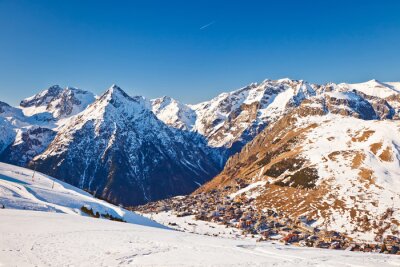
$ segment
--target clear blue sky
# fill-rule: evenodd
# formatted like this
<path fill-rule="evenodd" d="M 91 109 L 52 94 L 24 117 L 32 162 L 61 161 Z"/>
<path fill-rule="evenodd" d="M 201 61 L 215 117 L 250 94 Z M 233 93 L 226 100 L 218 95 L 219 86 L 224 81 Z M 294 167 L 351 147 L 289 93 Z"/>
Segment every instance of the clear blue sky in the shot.
<path fill-rule="evenodd" d="M 99 94 L 115 82 L 132 95 L 143 95 L 150 98 L 169 95 L 187 103 L 194 103 L 211 98 L 221 92 L 238 88 L 252 82 L 287 77 L 321 83 L 330 82 L 358 82 L 374 78 L 384 81 L 400 81 L 400 1 L 305 1 L 230 1 L 188 1 L 90 1 L 58 0 L 40 1 L 0 0 L 0 100 L 16 105 L 19 100 L 53 84 L 76 86 Z"/>

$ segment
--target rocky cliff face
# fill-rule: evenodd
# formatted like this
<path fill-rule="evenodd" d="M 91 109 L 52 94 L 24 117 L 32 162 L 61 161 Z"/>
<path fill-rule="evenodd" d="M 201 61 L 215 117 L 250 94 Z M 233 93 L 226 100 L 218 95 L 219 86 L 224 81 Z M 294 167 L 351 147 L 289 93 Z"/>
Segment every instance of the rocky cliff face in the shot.
<path fill-rule="evenodd" d="M 126 205 L 141 204 L 153 200 L 189 193 L 218 173 L 219 169 L 219 156 L 214 149 L 208 148 L 203 137 L 167 126 L 155 117 L 150 108 L 150 103 L 141 97 L 130 97 L 117 86 L 113 86 L 83 112 L 72 119 L 59 130 L 54 140 L 45 151 L 32 162 L 42 171 L 61 178 L 70 183 L 92 192 L 96 195 L 115 203 L 122 203 Z"/>
<path fill-rule="evenodd" d="M 237 152 L 269 123 L 277 119 L 290 108 L 298 105 L 305 99 L 315 94 L 314 88 L 308 82 L 286 79 L 282 79 L 276 81 L 266 80 L 259 84 L 253 84 L 229 93 L 223 93 L 209 101 L 204 102 L 196 105 L 187 105 L 181 104 L 174 100 L 163 101 L 160 99 L 153 101 L 153 109 L 158 118 L 167 124 L 174 127 L 186 129 L 204 136 L 208 141 L 208 146 L 222 148 L 225 150 L 225 159 L 231 155 Z M 164 105 L 160 105 L 161 102 L 170 104 Z"/>
<path fill-rule="evenodd" d="M 36 156 L 43 152 L 54 138 L 56 134 L 56 132 L 50 129 L 41 127 L 32 127 L 21 130 L 20 128 L 17 132 L 14 141 L 8 145 L 5 149 L 0 155 L 0 161 L 2 162 L 15 164 L 21 166 L 25 166 Z"/>

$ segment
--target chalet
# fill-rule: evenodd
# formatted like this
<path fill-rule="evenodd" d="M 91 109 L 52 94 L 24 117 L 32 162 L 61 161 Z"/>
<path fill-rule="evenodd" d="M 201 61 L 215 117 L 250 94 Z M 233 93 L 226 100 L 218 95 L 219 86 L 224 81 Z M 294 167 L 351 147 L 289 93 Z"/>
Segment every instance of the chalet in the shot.
<path fill-rule="evenodd" d="M 160 206 L 156 207 L 155 211 L 158 212 L 163 212 L 168 210 L 168 207 L 165 205 Z"/>
<path fill-rule="evenodd" d="M 281 239 L 282 241 L 286 243 L 290 243 L 297 242 L 298 240 L 298 235 L 296 234 L 291 233 L 287 235 Z"/>
<path fill-rule="evenodd" d="M 226 207 L 223 205 L 217 205 L 216 208 L 217 211 L 222 212 L 220 211 L 225 211 Z"/>

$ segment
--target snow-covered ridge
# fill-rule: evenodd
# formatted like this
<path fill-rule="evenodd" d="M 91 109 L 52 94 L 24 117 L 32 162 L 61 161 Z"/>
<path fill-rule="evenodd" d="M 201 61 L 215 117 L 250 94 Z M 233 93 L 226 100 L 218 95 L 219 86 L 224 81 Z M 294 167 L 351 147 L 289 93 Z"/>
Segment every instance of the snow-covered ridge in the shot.
<path fill-rule="evenodd" d="M 50 113 L 55 119 L 59 119 L 74 115 L 82 111 L 91 103 L 95 100 L 95 95 L 87 91 L 71 87 L 62 88 L 57 85 L 55 85 L 37 94 L 21 101 L 20 106 L 26 116 L 31 116 L 43 113 Z"/>
<path fill-rule="evenodd" d="M 99 212 L 99 214 L 108 214 L 114 217 L 122 219 L 127 222 L 137 224 L 162 228 L 167 228 L 152 221 L 134 213 L 101 200 L 95 198 L 86 192 L 54 178 L 32 170 L 7 164 L 0 163 L 0 205 L 8 209 L 30 210 L 52 212 L 62 213 L 75 215 L 88 216 L 80 210 L 83 206 L 89 209 L 93 209 L 94 213 Z"/>
<path fill-rule="evenodd" d="M 339 84 L 329 83 L 325 85 L 311 84 L 302 80 L 293 80 L 287 78 L 276 80 L 265 80 L 260 83 L 254 83 L 234 91 L 223 93 L 208 101 L 193 105 L 186 105 L 168 97 L 152 100 L 153 110 L 159 119 L 174 127 L 187 129 L 199 133 L 207 138 L 210 146 L 229 148 L 237 143 L 241 143 L 240 147 L 249 141 L 264 127 L 289 111 L 293 108 L 300 105 L 305 99 L 318 98 L 328 96 L 331 98 L 348 100 L 347 105 L 351 105 L 355 108 L 360 105 L 359 111 L 364 107 L 360 106 L 376 105 L 376 101 L 387 102 L 388 109 L 393 108 L 392 114 L 399 114 L 400 103 L 396 97 L 400 96 L 400 83 L 385 83 L 374 80 L 357 84 L 349 84 L 343 83 Z M 361 117 L 374 117 L 370 114 L 361 114 Z M 338 101 L 335 105 L 343 105 L 342 101 Z"/>
<path fill-rule="evenodd" d="M 400 93 L 400 83 L 398 82 L 381 82 L 375 79 L 363 83 L 349 84 L 343 83 L 338 86 L 350 89 L 354 89 L 358 91 L 360 91 L 368 95 L 375 96 L 380 98 L 384 98 L 388 97 L 392 95 L 395 95 Z"/>

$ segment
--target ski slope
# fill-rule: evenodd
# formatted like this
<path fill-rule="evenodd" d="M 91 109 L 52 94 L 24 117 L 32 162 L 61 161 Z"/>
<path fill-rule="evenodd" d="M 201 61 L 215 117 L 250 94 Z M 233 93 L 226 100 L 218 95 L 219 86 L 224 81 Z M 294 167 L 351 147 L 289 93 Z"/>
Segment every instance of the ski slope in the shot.
<path fill-rule="evenodd" d="M 336 266 L 400 266 L 400 257 L 391 255 L 359 253 L 344 251 L 307 248 L 300 248 L 264 242 L 260 243 L 246 240 L 238 240 L 210 237 L 131 224 L 115 222 L 65 214 L 4 209 L 0 211 L 0 228 L 2 232 L 0 240 L 0 266 Z"/>
<path fill-rule="evenodd" d="M 81 207 L 84 206 L 90 209 L 101 214 L 108 214 L 114 217 L 122 219 L 129 223 L 133 223 L 142 225 L 165 228 L 166 227 L 144 217 L 93 197 L 88 193 L 51 177 L 37 172 L 33 175 L 34 171 L 8 164 L 0 163 L 0 207 L 5 206 L 6 209 L 17 209 L 41 211 L 63 213 L 75 215 L 87 215 L 81 211 Z"/>

